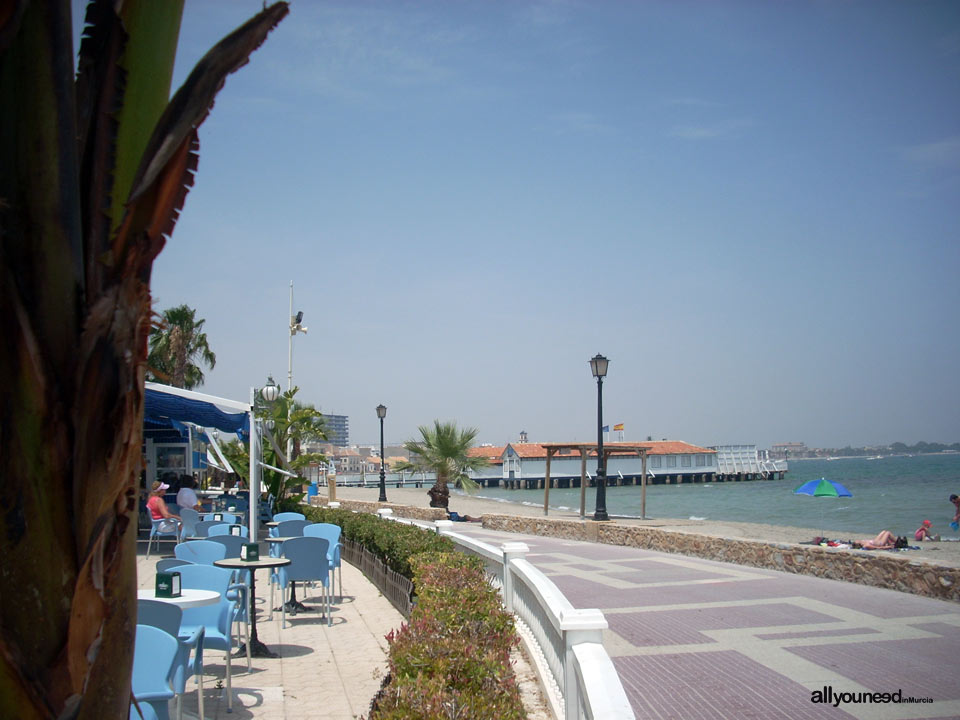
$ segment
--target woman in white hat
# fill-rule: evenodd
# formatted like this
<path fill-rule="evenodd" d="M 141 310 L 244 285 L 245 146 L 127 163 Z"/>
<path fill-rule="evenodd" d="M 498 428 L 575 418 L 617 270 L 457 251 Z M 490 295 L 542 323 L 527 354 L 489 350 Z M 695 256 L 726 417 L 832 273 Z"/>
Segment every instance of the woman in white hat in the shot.
<path fill-rule="evenodd" d="M 161 530 L 165 532 L 172 531 L 180 521 L 180 517 L 170 512 L 164 499 L 163 494 L 165 490 L 169 489 L 169 485 L 158 480 L 153 482 L 151 492 L 146 505 L 150 512 L 152 520 L 168 519 L 170 523 L 167 527 L 161 526 Z"/>

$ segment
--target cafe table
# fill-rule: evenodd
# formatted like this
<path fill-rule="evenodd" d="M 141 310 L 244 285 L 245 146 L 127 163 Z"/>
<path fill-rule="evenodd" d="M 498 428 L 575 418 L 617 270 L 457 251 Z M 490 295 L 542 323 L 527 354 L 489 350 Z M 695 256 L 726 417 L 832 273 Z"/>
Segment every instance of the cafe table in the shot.
<path fill-rule="evenodd" d="M 291 564 L 291 560 L 287 558 L 271 557 L 262 557 L 256 560 L 245 560 L 238 558 L 226 558 L 214 561 L 215 566 L 224 568 L 250 570 L 250 592 L 249 607 L 250 635 L 249 639 L 250 645 L 250 656 L 257 657 L 275 658 L 279 656 L 274 653 L 263 643 L 258 639 L 257 622 L 255 607 L 256 593 L 255 584 L 256 570 L 264 568 L 272 568 L 284 566 Z"/>
<path fill-rule="evenodd" d="M 211 590 L 187 588 L 181 589 L 181 594 L 177 597 L 168 597 L 156 596 L 155 589 L 138 589 L 138 599 L 154 600 L 174 605 L 183 608 L 197 607 L 207 605 L 214 604 L 220 601 L 221 596 L 218 592 Z"/>

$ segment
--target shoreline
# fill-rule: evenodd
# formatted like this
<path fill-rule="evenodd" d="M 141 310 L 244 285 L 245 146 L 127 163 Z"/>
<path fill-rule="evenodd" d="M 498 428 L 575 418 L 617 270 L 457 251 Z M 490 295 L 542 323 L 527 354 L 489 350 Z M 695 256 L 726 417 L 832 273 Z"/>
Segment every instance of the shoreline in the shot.
<path fill-rule="evenodd" d="M 808 543 L 823 532 L 829 539 L 848 540 L 861 540 L 865 538 L 851 537 L 848 532 L 735 521 L 698 520 L 675 518 L 650 518 L 643 520 L 638 518 L 610 515 L 614 524 L 740 540 L 752 540 L 773 543 Z M 449 508 L 460 514 L 478 518 L 485 514 L 522 516 L 533 518 L 544 518 L 542 506 L 528 505 L 507 500 L 485 498 L 451 490 Z M 951 567 L 960 567 L 960 542 L 918 542 L 908 537 L 911 545 L 922 549 L 896 552 L 870 551 L 878 556 L 892 557 L 908 561 L 918 561 Z M 387 487 L 388 502 L 423 508 L 430 507 L 426 488 L 395 488 Z M 335 492 L 338 500 L 376 501 L 379 493 L 378 488 L 338 487 Z M 579 511 L 550 509 L 548 518 L 579 521 Z M 319 497 L 326 501 L 328 487 L 319 487 Z"/>

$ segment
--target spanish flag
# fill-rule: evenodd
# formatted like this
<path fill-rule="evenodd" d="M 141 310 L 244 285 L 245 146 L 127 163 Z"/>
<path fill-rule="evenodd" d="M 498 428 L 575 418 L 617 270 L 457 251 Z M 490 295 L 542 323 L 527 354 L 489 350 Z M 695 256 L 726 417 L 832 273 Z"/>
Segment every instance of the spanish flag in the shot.
<path fill-rule="evenodd" d="M 616 431 L 623 431 L 624 429 L 624 425 L 625 424 L 621 423 L 613 426 L 613 430 Z"/>

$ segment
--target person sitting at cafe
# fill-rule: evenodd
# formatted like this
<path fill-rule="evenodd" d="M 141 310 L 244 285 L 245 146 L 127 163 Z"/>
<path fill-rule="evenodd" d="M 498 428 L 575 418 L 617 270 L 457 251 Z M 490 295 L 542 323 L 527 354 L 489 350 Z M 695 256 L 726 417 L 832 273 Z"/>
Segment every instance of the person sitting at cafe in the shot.
<path fill-rule="evenodd" d="M 169 523 L 162 523 L 160 529 L 164 532 L 169 532 L 175 529 L 180 523 L 180 519 L 179 515 L 171 513 L 164 499 L 163 494 L 165 490 L 169 489 L 169 485 L 158 480 L 153 482 L 151 489 L 150 496 L 146 504 L 151 516 L 152 520 L 166 519 Z"/>
<path fill-rule="evenodd" d="M 181 481 L 181 489 L 177 492 L 176 501 L 178 506 L 182 508 L 185 507 L 193 508 L 199 512 L 204 512 L 205 510 L 197 495 L 195 490 L 196 482 L 192 477 L 184 475 Z"/>

